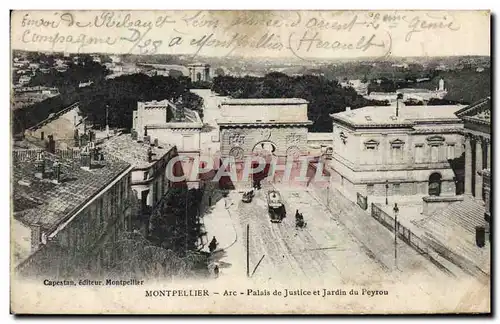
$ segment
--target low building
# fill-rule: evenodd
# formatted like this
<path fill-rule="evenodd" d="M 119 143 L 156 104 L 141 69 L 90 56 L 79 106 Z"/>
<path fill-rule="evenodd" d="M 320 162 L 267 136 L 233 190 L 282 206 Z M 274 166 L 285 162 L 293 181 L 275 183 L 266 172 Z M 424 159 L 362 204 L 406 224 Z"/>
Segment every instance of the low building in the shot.
<path fill-rule="evenodd" d="M 172 185 L 167 172 L 174 172 L 174 170 L 166 170 L 171 159 L 177 156 L 177 150 L 175 146 L 161 143 L 152 143 L 148 144 L 133 138 L 130 134 L 122 134 L 113 137 L 99 146 L 106 153 L 127 162 L 132 165 L 130 185 L 139 202 L 140 207 L 134 221 L 133 228 L 140 230 L 146 236 L 148 235 L 149 221 L 152 213 Z"/>
<path fill-rule="evenodd" d="M 96 275 L 103 274 L 115 265 L 118 256 L 107 249 L 108 244 L 116 242 L 121 232 L 130 228 L 130 215 L 129 190 L 131 165 L 127 163 L 107 156 L 103 158 L 88 151 L 68 151 L 55 155 L 39 150 L 15 150 L 13 154 L 13 212 L 12 227 L 13 255 L 12 262 L 18 275 L 50 277 L 55 280 L 59 279 L 80 278 L 85 275 Z"/>
<path fill-rule="evenodd" d="M 52 113 L 35 125 L 25 130 L 24 135 L 26 140 L 39 145 L 43 147 L 50 135 L 56 143 L 56 148 L 65 149 L 69 147 L 79 146 L 77 139 L 75 146 L 75 137 L 77 138 L 81 135 L 87 132 L 85 120 L 80 111 L 79 104 L 78 102 L 60 110 L 56 113 Z"/>
<path fill-rule="evenodd" d="M 327 155 L 327 158 L 331 158 L 333 151 L 333 141 L 331 133 L 310 133 L 310 131 L 307 135 L 307 142 L 309 149 L 309 154 L 314 156 L 323 155 Z"/>
<path fill-rule="evenodd" d="M 331 162 L 332 174 L 332 185 L 337 187 L 354 200 L 357 193 L 368 196 L 370 201 L 383 201 L 388 197 L 398 197 L 398 202 L 408 198 L 418 201 L 424 196 L 430 195 L 437 196 L 454 196 L 463 192 L 463 174 L 458 162 L 463 152 L 463 124 L 455 114 L 462 106 L 405 106 L 402 102 L 395 106 L 367 107 L 342 112 L 331 115 L 333 122 L 333 158 Z"/>
<path fill-rule="evenodd" d="M 153 143 L 157 141 L 160 143 L 167 143 L 176 147 L 180 157 L 185 158 L 186 166 L 184 169 L 186 174 L 190 173 L 189 161 L 199 158 L 200 154 L 201 131 L 203 126 L 203 122 L 196 111 L 178 107 L 167 100 L 162 101 L 138 102 L 138 109 L 133 112 L 133 123 L 132 132 L 137 139 L 146 143 Z M 199 183 L 196 179 L 189 179 L 190 187 L 198 187 Z"/>

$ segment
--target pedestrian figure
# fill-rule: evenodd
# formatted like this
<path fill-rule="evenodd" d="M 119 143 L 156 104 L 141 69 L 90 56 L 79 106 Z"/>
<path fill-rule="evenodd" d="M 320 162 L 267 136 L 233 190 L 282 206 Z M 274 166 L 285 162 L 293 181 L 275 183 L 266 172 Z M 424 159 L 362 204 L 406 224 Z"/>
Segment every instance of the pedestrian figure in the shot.
<path fill-rule="evenodd" d="M 213 238 L 210 243 L 209 246 L 210 253 L 214 252 L 217 246 L 217 244 L 218 244 L 216 239 L 214 235 Z"/>
<path fill-rule="evenodd" d="M 219 274 L 219 268 L 217 264 L 214 268 L 214 272 L 215 278 L 218 278 Z"/>

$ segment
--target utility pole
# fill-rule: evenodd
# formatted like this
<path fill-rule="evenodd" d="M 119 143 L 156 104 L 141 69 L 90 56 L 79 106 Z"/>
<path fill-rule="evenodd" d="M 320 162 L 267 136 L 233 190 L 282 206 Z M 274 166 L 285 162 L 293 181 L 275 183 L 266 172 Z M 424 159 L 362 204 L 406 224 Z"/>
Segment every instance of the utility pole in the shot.
<path fill-rule="evenodd" d="M 328 183 L 327 188 L 327 209 L 329 209 L 329 205 L 330 193 L 330 186 Z"/>
<path fill-rule="evenodd" d="M 388 204 L 388 192 L 389 184 L 388 180 L 386 180 L 385 188 L 386 190 L 385 201 L 386 207 Z"/>
<path fill-rule="evenodd" d="M 399 210 L 399 209 L 396 202 L 393 209 L 395 217 L 394 229 L 395 233 L 394 240 L 394 248 L 395 264 L 395 268 L 397 268 L 397 234 L 398 232 L 397 223 L 398 225 L 397 218 Z"/>
<path fill-rule="evenodd" d="M 187 257 L 188 247 L 188 207 L 187 209 L 188 203 L 188 195 L 189 191 L 187 187 L 186 189 L 185 208 L 185 254 Z"/>
<path fill-rule="evenodd" d="M 108 139 L 109 137 L 109 131 L 108 116 L 108 108 L 109 106 L 110 105 L 106 104 L 106 135 Z"/>
<path fill-rule="evenodd" d="M 247 254 L 247 277 L 250 277 L 250 273 L 249 256 L 249 224 L 247 224 L 247 236 L 246 234 L 247 242 L 246 246 L 247 252 L 246 250 Z"/>

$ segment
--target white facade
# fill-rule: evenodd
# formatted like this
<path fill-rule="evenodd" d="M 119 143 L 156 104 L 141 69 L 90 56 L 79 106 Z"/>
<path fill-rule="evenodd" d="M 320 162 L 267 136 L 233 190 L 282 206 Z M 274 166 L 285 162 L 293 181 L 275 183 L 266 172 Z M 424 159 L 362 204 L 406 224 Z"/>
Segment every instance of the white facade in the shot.
<path fill-rule="evenodd" d="M 333 121 L 333 158 L 330 165 L 333 170 L 332 183 L 354 198 L 358 192 L 375 200 L 384 200 L 386 196 L 403 196 L 418 199 L 429 194 L 429 186 L 431 174 L 440 179 L 440 195 L 456 195 L 456 187 L 457 175 L 450 165 L 450 161 L 459 158 L 463 152 L 462 122 L 453 114 L 462 106 L 416 106 L 406 107 L 400 104 L 397 118 L 395 114 L 395 107 L 367 107 L 332 115 Z"/>

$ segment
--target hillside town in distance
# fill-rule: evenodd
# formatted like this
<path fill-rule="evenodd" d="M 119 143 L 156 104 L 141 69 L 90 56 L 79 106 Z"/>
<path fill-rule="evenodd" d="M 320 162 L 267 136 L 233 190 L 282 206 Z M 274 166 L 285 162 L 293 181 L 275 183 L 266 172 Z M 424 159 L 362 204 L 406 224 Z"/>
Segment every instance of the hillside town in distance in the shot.
<path fill-rule="evenodd" d="M 473 56 L 302 61 L 266 60 L 232 57 L 220 58 L 159 55 L 152 56 L 13 51 L 11 105 L 12 127 L 12 262 L 17 275 L 67 280 L 71 278 L 113 278 L 136 278 L 217 280 L 222 277 L 247 277 L 265 280 L 306 280 L 327 275 L 340 282 L 363 283 L 367 275 L 394 282 L 408 280 L 417 276 L 438 280 L 450 277 L 471 278 L 487 286 L 490 280 L 491 216 L 490 212 L 491 132 L 490 57 Z"/>

